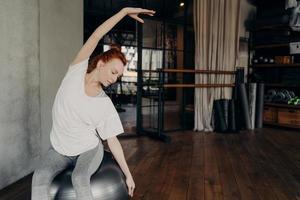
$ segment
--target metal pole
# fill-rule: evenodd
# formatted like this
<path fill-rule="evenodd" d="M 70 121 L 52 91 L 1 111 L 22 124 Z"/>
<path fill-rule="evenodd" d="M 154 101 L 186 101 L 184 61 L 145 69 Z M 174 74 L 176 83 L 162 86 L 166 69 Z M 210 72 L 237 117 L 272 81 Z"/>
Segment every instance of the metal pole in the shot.
<path fill-rule="evenodd" d="M 137 71 L 137 93 L 136 116 L 137 116 L 136 121 L 136 133 L 138 134 L 142 134 L 142 128 L 143 130 L 142 123 L 143 123 L 142 116 L 142 89 L 143 89 L 142 85 L 143 81 L 142 76 L 142 54 L 143 36 L 143 29 L 141 24 L 139 23 L 137 26 L 137 30 L 138 39 L 137 46 L 138 52 Z"/>

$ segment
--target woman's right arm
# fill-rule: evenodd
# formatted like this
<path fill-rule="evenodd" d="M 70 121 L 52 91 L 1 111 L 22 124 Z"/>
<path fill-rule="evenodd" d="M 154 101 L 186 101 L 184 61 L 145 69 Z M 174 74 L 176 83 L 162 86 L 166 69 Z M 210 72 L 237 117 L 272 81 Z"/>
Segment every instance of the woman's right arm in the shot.
<path fill-rule="evenodd" d="M 117 137 L 115 136 L 107 139 L 107 143 L 115 159 L 119 165 L 124 174 L 126 178 L 126 184 L 128 188 L 128 192 L 131 197 L 133 196 L 133 193 L 135 189 L 135 184 L 132 176 L 126 161 L 125 159 L 123 150 L 121 145 Z"/>
<path fill-rule="evenodd" d="M 127 15 L 142 23 L 144 23 L 142 19 L 138 17 L 138 14 L 147 14 L 151 16 L 155 13 L 155 11 L 139 8 L 124 8 L 116 14 L 111 17 L 98 27 L 92 34 L 80 50 L 72 63 L 72 65 L 76 64 L 88 58 L 93 52 L 101 38 L 115 26 L 121 19 Z"/>

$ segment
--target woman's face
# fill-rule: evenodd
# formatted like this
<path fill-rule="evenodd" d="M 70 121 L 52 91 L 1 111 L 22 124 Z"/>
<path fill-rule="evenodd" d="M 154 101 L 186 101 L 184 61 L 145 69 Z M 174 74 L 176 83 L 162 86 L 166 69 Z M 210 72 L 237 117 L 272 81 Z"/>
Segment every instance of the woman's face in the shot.
<path fill-rule="evenodd" d="M 121 60 L 114 58 L 116 59 L 111 59 L 111 60 L 105 63 L 104 63 L 101 61 L 98 62 L 97 67 L 99 70 L 99 80 L 101 84 L 105 87 L 106 87 L 116 82 L 118 78 L 122 76 L 124 70 L 124 66 Z"/>

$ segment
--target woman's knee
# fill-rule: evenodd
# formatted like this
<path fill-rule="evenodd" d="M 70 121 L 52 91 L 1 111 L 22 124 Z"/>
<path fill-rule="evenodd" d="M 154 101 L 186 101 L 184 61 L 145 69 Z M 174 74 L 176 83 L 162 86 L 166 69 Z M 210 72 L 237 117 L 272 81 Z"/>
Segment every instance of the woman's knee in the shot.
<path fill-rule="evenodd" d="M 50 184 L 51 180 L 53 179 L 53 175 L 52 171 L 48 169 L 39 168 L 35 170 L 33 175 L 32 182 L 33 185 L 37 185 L 38 186 L 43 185 Z"/>
<path fill-rule="evenodd" d="M 74 186 L 80 186 L 84 184 L 89 183 L 90 178 L 87 171 L 73 171 L 72 175 L 71 179 L 72 178 L 73 187 Z"/>

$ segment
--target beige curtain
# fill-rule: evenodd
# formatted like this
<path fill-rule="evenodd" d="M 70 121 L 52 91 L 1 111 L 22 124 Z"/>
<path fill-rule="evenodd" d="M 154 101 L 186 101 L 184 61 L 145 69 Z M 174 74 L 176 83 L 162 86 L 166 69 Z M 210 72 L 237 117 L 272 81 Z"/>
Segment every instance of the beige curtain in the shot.
<path fill-rule="evenodd" d="M 195 41 L 195 69 L 208 70 L 235 70 L 237 64 L 239 39 L 240 0 L 194 0 L 194 19 Z M 231 98 L 232 90 L 231 88 L 197 88 L 195 91 L 195 131 L 212 131 L 211 121 L 212 117 L 212 108 L 214 99 L 223 98 Z M 216 84 L 219 83 L 234 83 L 234 76 L 228 75 L 209 75 L 199 74 L 195 76 L 195 84 L 208 83 Z"/>

